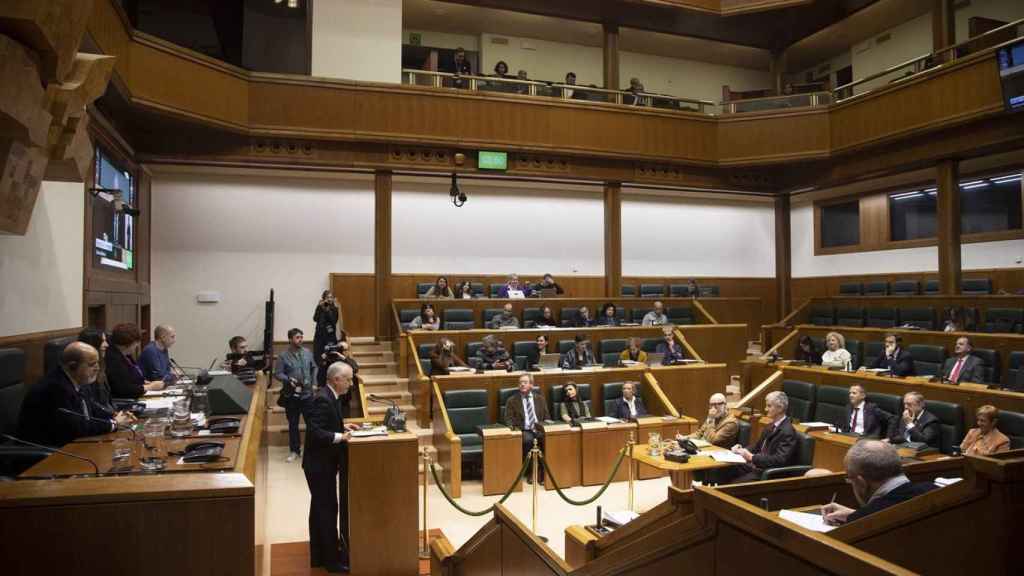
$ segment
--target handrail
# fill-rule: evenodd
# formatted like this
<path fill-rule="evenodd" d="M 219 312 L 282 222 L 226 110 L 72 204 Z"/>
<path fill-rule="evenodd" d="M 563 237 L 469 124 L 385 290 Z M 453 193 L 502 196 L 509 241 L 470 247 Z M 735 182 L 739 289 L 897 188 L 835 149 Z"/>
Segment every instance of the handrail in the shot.
<path fill-rule="evenodd" d="M 837 87 L 831 90 L 836 102 L 854 97 L 851 89 L 856 86 L 891 74 L 912 65 L 916 68 L 919 63 L 932 59 L 946 63 L 947 61 L 935 57 L 951 52 L 948 62 L 954 61 L 958 58 L 956 50 L 972 43 L 976 43 L 981 39 L 1005 30 L 1024 25 L 1024 19 L 1019 19 L 959 43 L 951 45 L 893 66 L 889 67 L 882 71 Z M 924 72 L 927 68 L 915 70 L 914 74 Z M 849 95 L 845 98 L 841 97 L 844 91 L 848 91 Z M 1019 30 L 1014 40 L 1020 36 Z"/>
<path fill-rule="evenodd" d="M 417 374 L 420 379 L 428 379 L 426 375 L 423 372 L 417 348 L 411 334 L 404 334 L 408 344 L 413 362 L 414 362 Z"/>
<path fill-rule="evenodd" d="M 391 304 L 391 309 L 396 328 L 396 333 L 401 334 L 405 333 L 402 327 L 399 315 L 395 306 L 394 300 Z"/>
<path fill-rule="evenodd" d="M 748 103 L 768 103 L 777 101 L 783 104 L 798 99 L 805 99 L 809 102 L 806 105 L 802 104 L 786 107 L 816 107 L 831 104 L 833 95 L 828 91 L 816 91 L 814 92 L 795 93 L 753 98 L 748 98 L 719 102 L 723 114 L 733 114 L 746 111 L 737 109 Z M 775 109 L 783 107 L 781 106 L 750 111 L 762 111 L 768 109 Z"/>
<path fill-rule="evenodd" d="M 693 359 L 697 360 L 702 363 L 706 361 L 701 356 L 689 343 L 679 328 L 675 328 L 674 333 L 675 337 L 679 339 L 681 343 L 686 349 L 689 353 Z"/>
<path fill-rule="evenodd" d="M 680 415 L 675 407 L 671 403 L 658 383 L 657 380 L 651 372 L 647 371 L 644 376 L 649 389 L 653 390 L 656 395 L 663 406 L 670 415 L 676 418 L 680 418 Z"/>
<path fill-rule="evenodd" d="M 772 327 L 779 326 L 785 326 L 789 324 L 798 314 L 802 313 L 804 309 L 808 307 L 811 303 L 813 299 L 807 299 L 800 305 L 795 309 L 788 315 L 777 323 L 768 325 L 768 326 Z"/>
<path fill-rule="evenodd" d="M 787 343 L 799 333 L 799 329 L 794 329 L 789 333 L 781 340 L 767 351 L 761 355 L 762 360 L 768 357 L 773 353 L 777 353 L 782 346 Z"/>
<path fill-rule="evenodd" d="M 706 318 L 710 324 L 720 324 L 714 317 L 697 299 L 693 299 L 693 304 Z"/>
<path fill-rule="evenodd" d="M 750 404 L 754 401 L 755 398 L 761 395 L 768 389 L 776 385 L 778 381 L 783 378 L 783 372 L 780 370 L 774 373 L 753 389 L 736 404 L 732 409 L 753 408 Z"/>

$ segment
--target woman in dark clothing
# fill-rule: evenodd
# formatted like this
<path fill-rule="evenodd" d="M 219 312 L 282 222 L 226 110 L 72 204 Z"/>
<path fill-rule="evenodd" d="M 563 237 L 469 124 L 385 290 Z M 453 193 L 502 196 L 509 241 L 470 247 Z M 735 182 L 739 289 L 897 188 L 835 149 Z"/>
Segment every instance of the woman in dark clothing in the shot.
<path fill-rule="evenodd" d="M 324 386 L 326 382 L 326 367 L 325 349 L 338 343 L 337 325 L 339 317 L 339 310 L 334 295 L 328 290 L 324 290 L 315 310 L 313 318 L 315 325 L 313 356 L 318 365 L 317 378 L 317 386 Z"/>
<path fill-rule="evenodd" d="M 454 352 L 454 343 L 449 339 L 443 338 L 435 344 L 435 349 L 430 353 L 431 371 L 431 376 L 446 375 L 450 374 L 449 369 L 452 365 L 466 367 L 469 365 Z"/>
<path fill-rule="evenodd" d="M 545 305 L 542 310 L 542 316 L 534 322 L 536 327 L 543 327 L 548 326 L 557 328 L 558 324 L 553 315 L 551 308 Z"/>
<path fill-rule="evenodd" d="M 165 386 L 163 381 L 146 381 L 142 371 L 136 360 L 138 355 L 141 341 L 141 333 L 135 324 L 125 323 L 114 327 L 111 336 L 111 343 L 106 360 L 106 374 L 112 398 L 136 399 L 142 396 L 149 390 L 161 390 Z"/>
<path fill-rule="evenodd" d="M 813 341 L 810 337 L 805 335 L 799 339 L 797 348 L 794 354 L 794 360 L 805 362 L 809 364 L 821 364 L 821 356 L 822 352 L 818 351 Z"/>
<path fill-rule="evenodd" d="M 109 346 L 106 335 L 103 331 L 92 328 L 88 328 L 81 331 L 78 336 L 78 341 L 90 344 L 99 352 L 99 360 L 100 368 L 95 382 L 81 387 L 81 394 L 98 406 L 107 413 L 94 416 L 105 419 L 113 419 L 116 412 L 111 401 L 111 392 L 106 373 L 106 356 Z"/>

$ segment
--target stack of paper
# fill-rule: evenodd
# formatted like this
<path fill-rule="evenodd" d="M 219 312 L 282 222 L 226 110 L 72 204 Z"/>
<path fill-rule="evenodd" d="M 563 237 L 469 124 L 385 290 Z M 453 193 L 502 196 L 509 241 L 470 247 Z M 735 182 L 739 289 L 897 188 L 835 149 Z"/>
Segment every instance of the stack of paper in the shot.
<path fill-rule="evenodd" d="M 956 483 L 962 481 L 962 478 L 952 478 L 936 477 L 934 480 L 934 484 L 941 487 L 945 487 Z"/>
<path fill-rule="evenodd" d="M 733 453 L 734 452 L 724 450 L 714 451 L 706 453 L 717 462 L 730 463 L 735 463 L 742 464 L 747 462 L 741 455 Z"/>
<path fill-rule="evenodd" d="M 356 430 L 351 432 L 352 437 L 362 437 L 383 436 L 387 436 L 387 430 L 385 426 L 378 426 L 373 428 Z"/>
<path fill-rule="evenodd" d="M 811 531 L 826 533 L 837 527 L 825 523 L 823 516 L 820 514 L 812 514 L 783 509 L 778 512 L 781 519 L 786 520 Z"/>
<path fill-rule="evenodd" d="M 613 417 L 605 416 L 600 416 L 595 419 L 608 424 L 614 423 L 618 423 L 622 421 L 621 420 Z"/>

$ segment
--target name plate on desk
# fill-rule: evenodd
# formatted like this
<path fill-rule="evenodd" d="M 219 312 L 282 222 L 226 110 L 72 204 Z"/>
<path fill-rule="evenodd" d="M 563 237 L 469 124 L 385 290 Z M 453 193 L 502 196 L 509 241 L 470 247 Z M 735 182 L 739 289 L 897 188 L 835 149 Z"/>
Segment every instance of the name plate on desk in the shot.
<path fill-rule="evenodd" d="M 492 437 L 505 436 L 513 434 L 518 434 L 518 432 L 511 429 L 507 427 L 491 427 L 487 428 L 483 428 L 481 431 L 481 435 L 485 438 Z"/>
<path fill-rule="evenodd" d="M 595 420 L 587 422 L 581 422 L 578 426 L 583 430 L 605 428 L 609 425 L 606 422 L 598 420 Z"/>
<path fill-rule="evenodd" d="M 636 418 L 636 423 L 641 426 L 660 426 L 663 422 L 663 418 L 656 416 L 643 416 Z"/>
<path fill-rule="evenodd" d="M 543 425 L 544 432 L 558 432 L 571 430 L 571 425 L 563 422 L 564 423 L 559 423 L 547 424 Z"/>

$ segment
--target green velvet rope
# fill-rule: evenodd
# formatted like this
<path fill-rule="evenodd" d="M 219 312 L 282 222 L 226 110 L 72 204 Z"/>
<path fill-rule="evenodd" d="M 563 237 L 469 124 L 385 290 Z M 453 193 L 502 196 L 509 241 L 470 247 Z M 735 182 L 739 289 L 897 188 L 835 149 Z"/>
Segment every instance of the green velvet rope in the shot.
<path fill-rule="evenodd" d="M 472 511 L 464 508 L 454 501 L 445 489 L 443 484 L 437 475 L 437 465 L 430 465 L 431 473 L 438 488 L 449 503 L 459 511 L 468 515 L 478 517 L 491 513 L 494 508 L 494 504 L 483 510 L 479 511 Z M 532 458 L 528 456 L 524 461 L 523 466 L 508 489 L 496 504 L 502 504 L 508 499 L 518 484 L 525 473 Z"/>
<path fill-rule="evenodd" d="M 547 463 L 546 458 L 542 458 L 542 463 L 546 473 L 551 480 L 557 494 L 565 501 L 571 505 L 580 506 L 584 506 L 593 503 L 606 491 L 622 463 L 625 455 L 625 449 L 620 450 L 618 458 L 607 480 L 597 492 L 589 499 L 579 501 L 571 499 L 563 493 Z"/>

